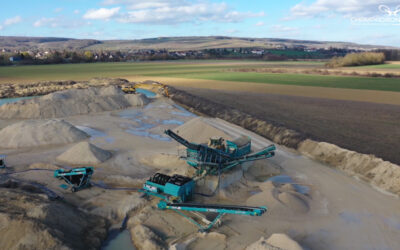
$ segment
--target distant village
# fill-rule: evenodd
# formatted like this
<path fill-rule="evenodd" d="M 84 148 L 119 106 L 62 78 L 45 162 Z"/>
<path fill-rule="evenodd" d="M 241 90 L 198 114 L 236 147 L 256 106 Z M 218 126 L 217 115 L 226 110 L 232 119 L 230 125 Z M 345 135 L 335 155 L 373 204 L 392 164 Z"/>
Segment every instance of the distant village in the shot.
<path fill-rule="evenodd" d="M 57 50 L 13 50 L 5 48 L 0 48 L 0 65 L 16 65 L 73 63 L 108 62 L 125 62 L 144 61 L 167 60 L 192 59 L 240 59 L 273 60 L 318 60 L 328 59 L 337 56 L 343 56 L 349 53 L 365 51 L 361 49 L 341 49 L 329 47 L 325 48 L 311 48 L 299 45 L 289 48 L 282 46 L 271 49 L 261 48 L 222 48 L 198 50 L 180 51 L 172 51 L 165 49 L 156 50 L 152 49 L 147 49 L 131 51 L 79 51 Z M 384 50 L 386 56 L 393 60 L 399 60 L 400 54 L 398 50 Z"/>

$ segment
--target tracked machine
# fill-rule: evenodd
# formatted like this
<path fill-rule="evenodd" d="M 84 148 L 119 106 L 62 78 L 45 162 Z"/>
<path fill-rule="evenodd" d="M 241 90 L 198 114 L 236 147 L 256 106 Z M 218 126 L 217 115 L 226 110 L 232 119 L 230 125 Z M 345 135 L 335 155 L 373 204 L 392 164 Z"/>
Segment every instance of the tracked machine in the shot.
<path fill-rule="evenodd" d="M 71 190 L 73 192 L 74 192 L 78 191 L 84 188 L 92 186 L 91 185 L 90 180 L 92 176 L 94 171 L 94 167 L 83 167 L 79 168 L 75 168 L 70 170 L 60 169 L 54 171 L 54 177 L 64 181 L 67 183 L 60 186 L 66 190 L 69 186 Z"/>
<path fill-rule="evenodd" d="M 162 210 L 171 210 L 176 212 L 184 217 L 200 229 L 198 231 L 207 231 L 212 228 L 215 224 L 219 224 L 223 215 L 227 214 L 259 216 L 266 212 L 267 208 L 265 207 L 255 207 L 231 205 L 211 204 L 205 204 L 191 203 L 195 193 L 195 182 L 192 178 L 179 175 L 176 174 L 172 176 L 157 173 L 148 180 L 146 182 L 140 192 L 159 198 L 158 208 Z M 209 220 L 201 213 L 213 213 L 217 215 L 213 219 Z"/>
<path fill-rule="evenodd" d="M 198 144 L 190 142 L 180 136 L 171 130 L 166 130 L 165 134 L 169 136 L 176 141 L 186 147 L 186 155 L 182 157 L 187 161 L 188 164 L 196 169 L 196 176 L 216 175 L 220 174 L 236 166 L 246 162 L 270 158 L 275 154 L 276 145 L 271 145 L 255 153 L 251 153 L 251 139 L 245 136 L 242 136 L 233 141 L 225 140 L 222 138 L 215 137 L 211 138 L 208 144 Z"/>
<path fill-rule="evenodd" d="M 166 130 L 164 133 L 186 147 L 186 155 L 182 158 L 185 158 L 188 164 L 196 169 L 196 175 L 192 178 L 179 175 L 170 176 L 158 173 L 147 180 L 140 192 L 159 198 L 158 208 L 162 210 L 172 210 L 183 216 L 199 228 L 200 231 L 207 231 L 212 228 L 215 224 L 219 224 L 223 215 L 228 214 L 256 216 L 260 216 L 267 211 L 267 207 L 254 207 L 235 205 L 211 204 L 204 204 L 192 203 L 195 193 L 196 180 L 197 181 L 209 175 L 218 175 L 243 163 L 253 161 L 270 158 L 274 156 L 275 146 L 271 145 L 255 153 L 251 153 L 251 142 L 250 138 L 242 136 L 235 140 L 231 141 L 218 137 L 212 137 L 207 144 L 198 144 L 190 142 L 186 140 L 171 130 Z M 213 213 L 217 215 L 209 221 L 204 215 L 204 213 Z"/>

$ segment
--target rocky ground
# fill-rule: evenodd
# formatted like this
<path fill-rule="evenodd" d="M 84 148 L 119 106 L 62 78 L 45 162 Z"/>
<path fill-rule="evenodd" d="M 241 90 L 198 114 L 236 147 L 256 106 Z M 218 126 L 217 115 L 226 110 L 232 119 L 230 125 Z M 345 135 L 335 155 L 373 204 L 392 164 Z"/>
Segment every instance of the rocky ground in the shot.
<path fill-rule="evenodd" d="M 251 137 L 254 151 L 263 148 L 272 142 L 246 130 L 218 119 L 199 117 L 181 108 L 169 99 L 162 97 L 147 99 L 139 95 L 131 97 L 107 87 L 102 89 L 71 90 L 13 104 L 12 115 L 0 121 L 0 141 L 1 153 L 7 155 L 7 168 L 0 171 L 0 233 L 7 237 L 0 237 L 0 249 L 97 249 L 106 241 L 107 233 L 121 226 L 129 232 L 134 246 L 139 249 L 374 249 L 395 249 L 399 244 L 400 203 L 397 198 L 380 193 L 366 184 L 300 155 L 295 151 L 279 146 L 275 157 L 245 165 L 223 175 L 221 179 L 221 188 L 213 198 L 195 196 L 195 202 L 210 204 L 267 205 L 268 212 L 260 217 L 228 215 L 223 218 L 222 225 L 207 233 L 199 233 L 195 226 L 173 211 L 162 211 L 157 208 L 157 199 L 144 197 L 136 191 L 153 173 L 192 175 L 193 171 L 180 157 L 183 148 L 162 133 L 166 129 L 173 129 L 185 138 L 198 142 L 205 142 L 209 137 L 217 135 L 232 139 L 241 134 Z M 75 193 L 61 187 L 62 182 L 52 176 L 54 169 L 88 165 L 94 166 L 93 186 Z M 198 183 L 196 188 L 203 192 L 210 192 L 216 185 L 218 177 L 211 177 Z M 92 105 L 91 93 L 96 93 L 106 104 L 81 112 L 80 105 Z M 25 119 L 14 110 L 32 109 L 37 104 L 38 116 Z M 132 98 L 143 100 L 122 106 L 110 100 L 117 99 L 121 102 Z M 54 104 L 52 112 L 40 107 Z M 70 98 L 77 96 L 72 108 Z M 68 107 L 68 113 L 60 107 Z M 57 116 L 48 116 L 46 111 Z"/>

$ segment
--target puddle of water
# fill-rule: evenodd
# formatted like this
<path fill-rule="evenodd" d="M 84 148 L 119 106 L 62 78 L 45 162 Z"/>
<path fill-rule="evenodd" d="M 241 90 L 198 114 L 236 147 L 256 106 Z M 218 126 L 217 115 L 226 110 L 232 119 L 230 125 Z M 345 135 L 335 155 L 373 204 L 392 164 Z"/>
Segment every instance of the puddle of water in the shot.
<path fill-rule="evenodd" d="M 74 126 L 88 134 L 89 135 L 93 138 L 103 137 L 107 136 L 107 134 L 99 130 L 96 130 L 96 129 L 85 126 Z"/>
<path fill-rule="evenodd" d="M 197 116 L 189 112 L 183 112 L 171 111 L 171 114 L 185 117 L 194 117 Z"/>
<path fill-rule="evenodd" d="M 155 97 L 156 95 L 157 94 L 153 92 L 146 89 L 138 88 L 137 87 L 136 92 L 139 93 L 146 95 L 146 97 L 151 98 Z"/>
<path fill-rule="evenodd" d="M 128 230 L 123 230 L 115 229 L 117 230 L 112 230 L 109 234 L 108 238 L 101 248 L 103 250 L 135 250 L 135 248 L 131 240 L 130 234 Z"/>
<path fill-rule="evenodd" d="M 357 224 L 361 223 L 361 220 L 360 215 L 350 212 L 341 212 L 340 214 L 339 212 L 339 217 L 343 220 L 348 223 L 353 223 Z"/>
<path fill-rule="evenodd" d="M 182 112 L 172 111 L 171 114 L 187 117 L 196 117 L 196 115 L 190 112 L 184 108 L 176 104 L 173 104 L 173 108 L 174 107 L 180 111 Z"/>
<path fill-rule="evenodd" d="M 126 132 L 137 136 L 148 137 L 149 137 L 156 140 L 165 141 L 170 141 L 172 140 L 168 137 L 162 136 L 163 135 L 153 134 L 147 131 L 141 130 L 141 128 L 135 129 L 137 128 L 132 128 L 130 129 L 125 130 Z"/>
<path fill-rule="evenodd" d="M 277 175 L 279 176 L 274 176 L 270 178 L 267 179 L 267 181 L 271 181 L 276 183 L 285 184 L 292 184 L 296 191 L 302 194 L 306 194 L 305 195 L 309 193 L 310 189 L 308 186 L 306 186 L 294 183 L 294 181 L 290 176 L 284 175 Z"/>
<path fill-rule="evenodd" d="M 0 106 L 5 104 L 12 103 L 22 100 L 31 99 L 37 97 L 35 96 L 30 96 L 28 97 L 9 98 L 1 98 L 0 101 Z"/>
<path fill-rule="evenodd" d="M 389 226 L 393 228 L 393 229 L 400 230 L 400 222 L 396 221 L 394 220 L 396 219 L 387 218 L 385 220 L 384 218 L 384 223 Z"/>
<path fill-rule="evenodd" d="M 171 119 L 169 120 L 164 120 L 163 119 L 162 124 L 167 125 L 180 125 L 184 124 L 184 122 L 179 120 Z"/>
<path fill-rule="evenodd" d="M 105 140 L 107 143 L 111 144 L 115 142 L 115 138 L 111 137 L 106 137 Z"/>
<path fill-rule="evenodd" d="M 254 195 L 259 193 L 262 191 L 258 190 L 253 190 L 249 192 L 251 194 L 249 195 Z"/>

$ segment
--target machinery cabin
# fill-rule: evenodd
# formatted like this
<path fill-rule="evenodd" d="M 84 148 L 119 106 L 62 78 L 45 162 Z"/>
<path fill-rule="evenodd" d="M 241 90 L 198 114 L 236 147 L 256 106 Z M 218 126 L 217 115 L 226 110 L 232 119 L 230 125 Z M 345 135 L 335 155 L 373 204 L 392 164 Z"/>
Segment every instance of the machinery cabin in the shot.
<path fill-rule="evenodd" d="M 158 197 L 167 200 L 182 202 L 190 201 L 193 197 L 195 183 L 192 178 L 187 177 L 176 174 L 172 176 L 165 175 L 157 172 L 154 176 L 150 177 L 150 179 L 144 184 L 143 189 L 144 192 Z"/>
<path fill-rule="evenodd" d="M 5 159 L 6 161 L 6 156 L 4 155 L 0 155 L 0 168 L 5 168 L 6 166 Z"/>
<path fill-rule="evenodd" d="M 122 85 L 121 88 L 122 91 L 127 94 L 134 94 L 136 93 L 136 89 L 135 85 L 131 84 L 127 85 Z"/>

